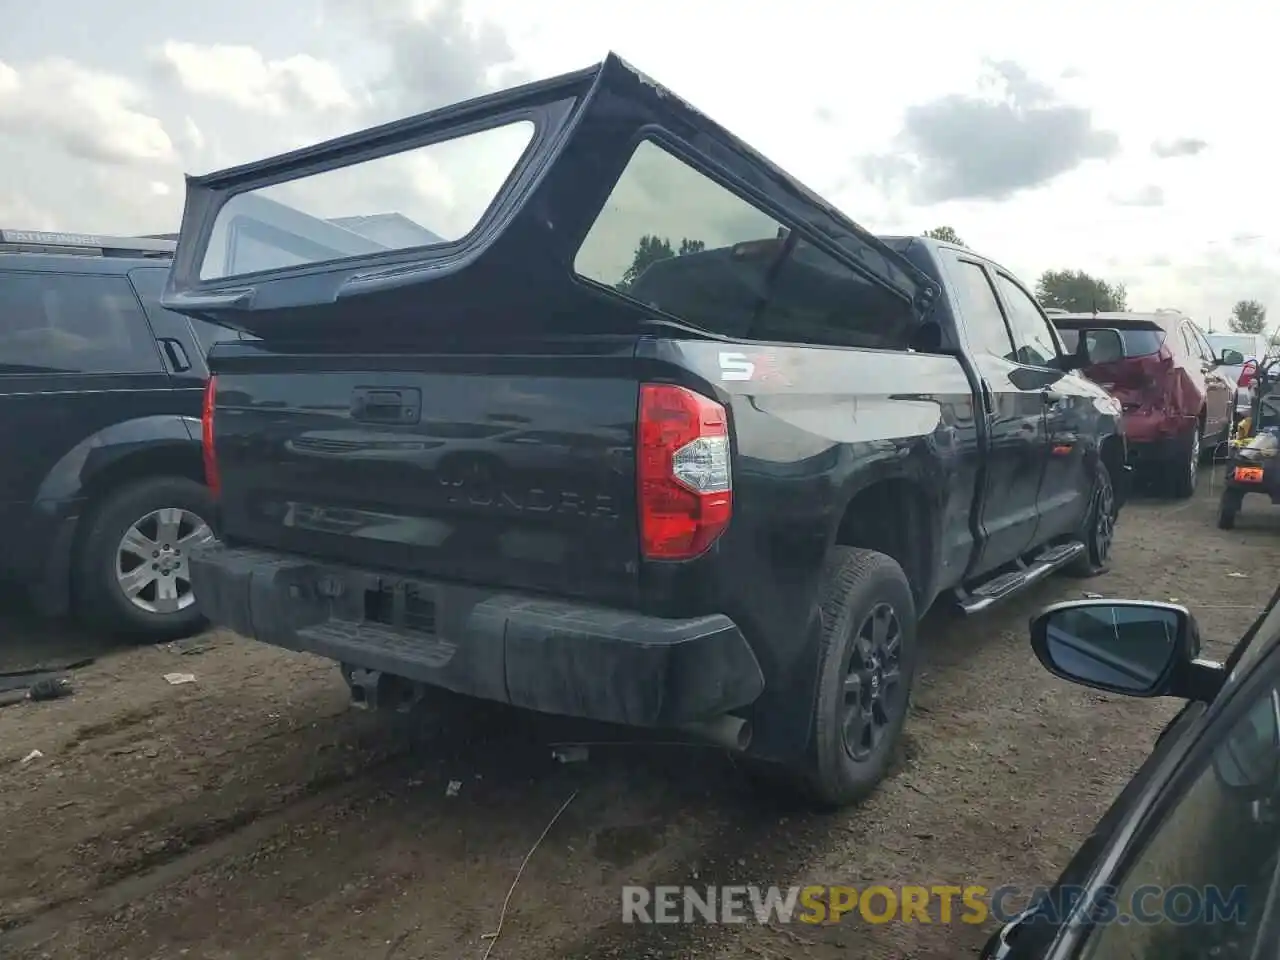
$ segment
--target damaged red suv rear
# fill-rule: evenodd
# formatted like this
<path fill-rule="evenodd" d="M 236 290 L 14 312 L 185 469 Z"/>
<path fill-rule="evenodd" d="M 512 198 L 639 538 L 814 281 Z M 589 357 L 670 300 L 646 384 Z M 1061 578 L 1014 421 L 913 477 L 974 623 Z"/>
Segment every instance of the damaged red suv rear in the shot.
<path fill-rule="evenodd" d="M 1115 345 L 1116 355 L 1086 367 L 1084 373 L 1112 393 L 1122 404 L 1131 460 L 1137 471 L 1159 481 L 1171 496 L 1186 498 L 1196 490 L 1200 464 L 1227 440 L 1231 426 L 1233 383 L 1217 369 L 1222 365 L 1204 335 L 1191 319 L 1174 310 L 1150 313 L 1055 314 L 1050 316 L 1069 350 L 1076 350 L 1080 336 L 1096 329 L 1114 330 L 1120 338 L 1098 337 L 1099 346 Z"/>

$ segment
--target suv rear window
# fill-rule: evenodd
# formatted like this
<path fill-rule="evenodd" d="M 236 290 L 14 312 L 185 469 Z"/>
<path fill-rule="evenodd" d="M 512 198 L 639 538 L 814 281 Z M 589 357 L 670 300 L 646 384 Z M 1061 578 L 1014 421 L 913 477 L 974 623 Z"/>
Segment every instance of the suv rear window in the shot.
<path fill-rule="evenodd" d="M 910 303 L 795 235 L 775 219 L 656 144 L 645 140 L 637 147 L 575 257 L 576 274 L 700 329 L 735 338 L 887 349 L 905 349 L 915 324 Z"/>
<path fill-rule="evenodd" d="M 1150 355 L 1159 351 L 1165 340 L 1165 332 L 1160 328 L 1118 328 L 1124 345 L 1126 357 L 1130 358 Z M 1079 337 L 1079 330 L 1070 328 L 1058 327 L 1058 331 L 1068 352 L 1074 352 L 1077 348 Z M 1108 323 L 1100 321 L 1099 326 L 1110 327 Z"/>

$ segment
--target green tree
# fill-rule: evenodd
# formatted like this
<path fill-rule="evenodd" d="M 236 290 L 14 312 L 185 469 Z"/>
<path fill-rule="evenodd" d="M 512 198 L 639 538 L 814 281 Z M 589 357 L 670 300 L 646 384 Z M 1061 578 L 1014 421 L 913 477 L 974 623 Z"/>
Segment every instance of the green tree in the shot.
<path fill-rule="evenodd" d="M 959 246 L 967 246 L 957 233 L 951 226 L 943 225 L 924 232 L 924 236 Z"/>
<path fill-rule="evenodd" d="M 1081 270 L 1047 270 L 1040 276 L 1036 291 L 1037 297 L 1044 308 L 1055 308 L 1074 313 L 1086 313 L 1095 310 L 1102 312 L 1125 311 L 1127 307 L 1127 290 L 1123 283 L 1112 283 L 1096 278 Z"/>
<path fill-rule="evenodd" d="M 1231 331 L 1236 333 L 1257 334 L 1263 333 L 1266 328 L 1266 308 L 1257 300 L 1248 299 L 1237 302 L 1233 307 L 1228 321 Z"/>
<path fill-rule="evenodd" d="M 656 262 L 675 256 L 700 252 L 705 249 L 705 241 L 682 238 L 678 248 L 673 247 L 670 239 L 653 235 L 644 235 L 639 240 L 631 263 L 616 286 L 619 291 L 626 292 L 645 271 Z"/>

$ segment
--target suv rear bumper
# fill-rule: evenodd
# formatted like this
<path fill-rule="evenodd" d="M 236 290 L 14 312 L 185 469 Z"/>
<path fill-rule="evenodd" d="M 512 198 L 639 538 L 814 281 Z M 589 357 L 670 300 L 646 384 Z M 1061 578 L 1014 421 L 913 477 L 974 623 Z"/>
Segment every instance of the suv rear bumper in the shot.
<path fill-rule="evenodd" d="M 668 727 L 710 719 L 753 703 L 764 690 L 764 678 L 757 659 L 737 626 L 724 615 L 672 620 L 506 592 L 429 581 L 340 566 L 270 551 L 217 545 L 190 559 L 192 585 L 205 615 L 216 624 L 271 645 L 317 654 L 350 666 L 379 671 L 461 693 L 543 712 L 642 727 Z"/>

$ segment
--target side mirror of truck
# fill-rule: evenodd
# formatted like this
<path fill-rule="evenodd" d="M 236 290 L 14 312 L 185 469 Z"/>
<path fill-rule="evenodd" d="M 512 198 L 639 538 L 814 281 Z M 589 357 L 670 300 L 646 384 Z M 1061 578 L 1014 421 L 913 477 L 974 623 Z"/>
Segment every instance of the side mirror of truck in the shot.
<path fill-rule="evenodd" d="M 1217 363 L 1224 366 L 1230 366 L 1243 365 L 1245 361 L 1243 354 L 1237 350 L 1229 349 L 1224 349 L 1216 359 Z"/>

